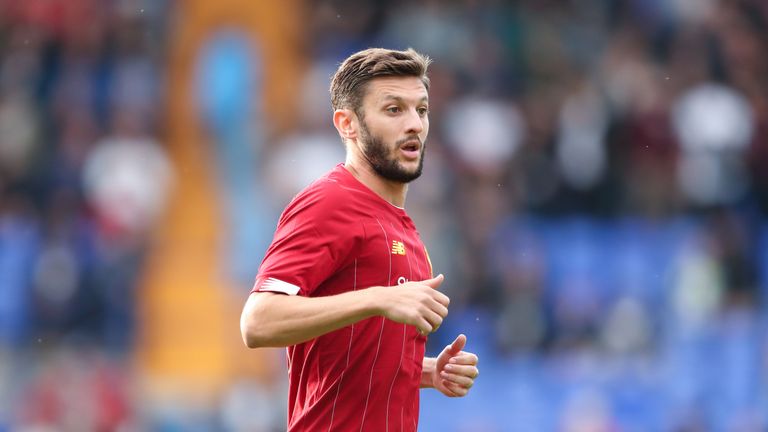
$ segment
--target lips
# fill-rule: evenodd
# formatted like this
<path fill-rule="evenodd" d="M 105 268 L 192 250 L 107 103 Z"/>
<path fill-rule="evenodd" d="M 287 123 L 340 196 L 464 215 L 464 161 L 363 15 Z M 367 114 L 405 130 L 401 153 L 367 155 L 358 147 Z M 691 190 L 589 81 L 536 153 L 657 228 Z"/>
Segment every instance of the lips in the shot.
<path fill-rule="evenodd" d="M 420 151 L 421 145 L 420 141 L 416 140 L 411 140 L 402 144 L 400 147 L 401 152 L 407 157 L 405 158 L 413 159 L 417 159 L 420 155 Z"/>

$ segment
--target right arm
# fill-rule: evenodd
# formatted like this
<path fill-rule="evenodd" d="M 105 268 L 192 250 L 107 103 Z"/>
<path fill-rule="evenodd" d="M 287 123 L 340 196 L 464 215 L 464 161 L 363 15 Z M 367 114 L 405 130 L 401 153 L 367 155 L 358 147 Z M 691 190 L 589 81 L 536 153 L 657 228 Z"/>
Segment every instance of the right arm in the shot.
<path fill-rule="evenodd" d="M 423 334 L 431 333 L 439 327 L 448 310 L 449 298 L 436 290 L 443 280 L 442 274 L 434 278 L 418 282 L 412 282 L 390 287 L 376 287 L 323 297 L 308 297 L 267 292 L 252 292 L 246 303 L 241 316 L 241 332 L 244 342 L 249 348 L 266 347 L 283 347 L 298 344 L 373 316 L 382 316 L 394 321 L 415 326 Z"/>

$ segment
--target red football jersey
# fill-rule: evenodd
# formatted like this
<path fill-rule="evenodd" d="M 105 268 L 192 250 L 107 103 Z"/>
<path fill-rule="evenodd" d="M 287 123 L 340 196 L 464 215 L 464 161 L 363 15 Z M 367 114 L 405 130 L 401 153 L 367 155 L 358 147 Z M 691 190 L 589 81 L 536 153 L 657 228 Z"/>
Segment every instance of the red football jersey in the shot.
<path fill-rule="evenodd" d="M 340 164 L 296 196 L 281 215 L 273 241 L 260 267 L 253 291 L 270 291 L 310 297 L 327 296 L 374 286 L 393 286 L 411 280 L 423 280 L 431 277 L 432 269 L 426 250 L 413 223 L 404 210 L 389 203 L 361 183 Z M 415 327 L 394 322 L 381 317 L 373 317 L 319 337 L 287 348 L 289 376 L 288 431 L 413 431 L 417 429 L 419 406 L 419 389 L 426 338 L 420 335 Z"/>

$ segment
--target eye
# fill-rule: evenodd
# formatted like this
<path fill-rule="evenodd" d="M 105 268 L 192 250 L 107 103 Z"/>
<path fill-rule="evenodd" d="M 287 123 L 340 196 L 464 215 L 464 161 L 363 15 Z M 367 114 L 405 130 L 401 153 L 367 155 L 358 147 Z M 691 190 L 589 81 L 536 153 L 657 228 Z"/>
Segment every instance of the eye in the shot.
<path fill-rule="evenodd" d="M 396 106 L 392 106 L 387 108 L 386 107 L 386 112 L 387 111 L 390 113 L 395 114 L 400 112 L 400 108 Z"/>
<path fill-rule="evenodd" d="M 417 109 L 418 114 L 421 116 L 425 116 L 429 113 L 429 109 L 426 107 L 421 107 Z"/>

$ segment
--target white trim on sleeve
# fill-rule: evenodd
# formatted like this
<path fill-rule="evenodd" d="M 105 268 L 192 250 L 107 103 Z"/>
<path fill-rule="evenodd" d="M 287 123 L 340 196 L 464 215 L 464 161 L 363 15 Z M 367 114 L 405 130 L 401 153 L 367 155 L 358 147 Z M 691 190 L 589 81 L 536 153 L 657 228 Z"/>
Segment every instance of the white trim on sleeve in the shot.
<path fill-rule="evenodd" d="M 300 287 L 290 283 L 270 277 L 265 280 L 257 290 L 258 291 L 280 292 L 289 295 L 296 295 L 300 291 Z"/>

